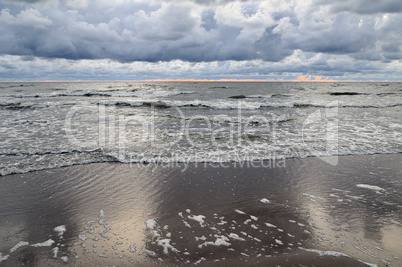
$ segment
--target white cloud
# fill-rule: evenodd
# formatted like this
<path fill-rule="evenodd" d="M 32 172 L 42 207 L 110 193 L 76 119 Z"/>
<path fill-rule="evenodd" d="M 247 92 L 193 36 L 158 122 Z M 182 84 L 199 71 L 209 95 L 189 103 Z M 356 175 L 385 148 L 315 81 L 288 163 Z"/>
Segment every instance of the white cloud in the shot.
<path fill-rule="evenodd" d="M 393 12 L 385 13 L 401 0 L 372 1 L 286 0 L 259 1 L 209 0 L 69 0 L 0 0 L 0 55 L 34 57 L 36 61 L 21 61 L 42 66 L 43 73 L 47 73 L 47 64 L 39 58 L 49 59 L 55 71 L 58 63 L 64 67 L 58 71 L 67 75 L 78 75 L 73 70 L 67 74 L 68 66 L 81 69 L 80 75 L 95 73 L 98 69 L 88 72 L 85 67 L 91 68 L 91 64 L 103 59 L 100 69 L 112 78 L 122 75 L 130 76 L 129 72 L 105 69 L 107 65 L 126 68 L 144 76 L 171 75 L 207 75 L 239 75 L 243 72 L 249 75 L 264 75 L 301 72 L 346 74 L 374 70 L 381 73 L 390 66 L 399 66 L 402 59 L 402 16 L 396 7 Z M 11 73 L 16 68 L 25 73 L 20 67 L 4 63 L 4 72 Z M 20 63 L 29 69 L 30 64 Z M 394 67 L 391 75 L 397 75 Z"/>
<path fill-rule="evenodd" d="M 141 62 L 121 63 L 109 60 L 76 60 L 56 59 L 50 60 L 39 58 L 27 58 L 16 56 L 0 56 L 0 72 L 5 73 L 0 80 L 14 80 L 17 73 L 22 80 L 45 80 L 49 79 L 60 80 L 92 79 L 107 80 L 140 80 L 165 78 L 169 79 L 184 78 L 202 78 L 215 79 L 232 77 L 233 78 L 245 78 L 250 77 L 258 79 L 278 79 L 282 78 L 293 79 L 306 74 L 334 78 L 341 75 L 340 79 L 347 80 L 355 79 L 362 80 L 368 80 L 374 78 L 394 80 L 401 80 L 400 71 L 402 64 L 395 61 L 391 63 L 369 62 L 362 60 L 354 60 L 347 56 L 307 53 L 297 50 L 293 55 L 280 62 L 265 62 L 260 60 L 242 61 L 219 61 L 194 63 L 178 60 L 166 62 Z"/>
<path fill-rule="evenodd" d="M 192 33 L 195 27 L 200 25 L 200 17 L 193 14 L 190 6 L 182 5 L 177 6 L 170 4 L 162 4 L 161 8 L 148 14 L 142 10 L 138 11 L 135 15 L 136 18 L 135 29 L 139 39 L 155 41 L 161 40 L 175 40 L 180 39 Z"/>
<path fill-rule="evenodd" d="M 12 25 L 16 25 L 29 26 L 37 28 L 44 28 L 52 24 L 51 20 L 43 16 L 42 15 L 38 10 L 32 8 L 28 8 L 24 10 L 22 10 L 18 15 L 14 16 L 10 14 L 10 10 L 6 8 L 5 8 L 1 10 L 0 15 L 0 21 L 3 23 Z"/>
<path fill-rule="evenodd" d="M 216 21 L 222 25 L 234 27 L 241 29 L 240 34 L 236 38 L 238 42 L 242 45 L 252 45 L 262 37 L 266 29 L 274 25 L 275 23 L 271 16 L 269 10 L 258 2 L 254 2 L 243 4 L 239 2 L 234 2 L 217 8 L 215 16 Z"/>
<path fill-rule="evenodd" d="M 67 0 L 66 2 L 66 6 L 70 7 L 71 8 L 83 8 L 88 6 L 88 0 Z"/>

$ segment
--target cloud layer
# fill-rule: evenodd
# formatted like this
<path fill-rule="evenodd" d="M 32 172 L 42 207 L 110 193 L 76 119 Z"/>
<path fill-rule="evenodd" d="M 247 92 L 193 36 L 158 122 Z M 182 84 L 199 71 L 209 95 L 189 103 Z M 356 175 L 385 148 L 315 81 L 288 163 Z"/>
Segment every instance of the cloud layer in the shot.
<path fill-rule="evenodd" d="M 0 0 L 0 72 L 10 76 L 10 65 L 5 63 L 13 56 L 22 62 L 46 62 L 50 65 L 65 59 L 71 65 L 80 64 L 81 59 L 96 62 L 115 62 L 132 65 L 137 62 L 154 66 L 163 66 L 159 62 L 181 62 L 185 64 L 212 65 L 220 62 L 234 66 L 243 63 L 258 64 L 249 74 L 246 67 L 244 74 L 264 76 L 268 70 L 286 72 L 321 74 L 331 71 L 340 75 L 360 72 L 364 75 L 386 69 L 397 79 L 401 79 L 402 73 L 397 71 L 402 59 L 402 5 L 400 0 L 343 0 L 339 1 L 319 0 L 302 1 L 294 0 L 248 1 L 216 0 L 196 0 L 190 1 L 168 0 L 162 1 L 128 0 Z M 215 72 L 210 70 L 204 72 L 204 76 Z M 274 65 L 279 69 L 273 70 Z"/>

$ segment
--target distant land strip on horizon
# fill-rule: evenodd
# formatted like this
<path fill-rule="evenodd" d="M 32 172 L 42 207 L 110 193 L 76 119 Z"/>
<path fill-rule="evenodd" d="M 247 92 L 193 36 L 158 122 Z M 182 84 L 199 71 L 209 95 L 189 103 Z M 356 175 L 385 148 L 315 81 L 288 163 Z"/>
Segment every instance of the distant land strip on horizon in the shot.
<path fill-rule="evenodd" d="M 300 76 L 295 79 L 234 79 L 224 79 L 226 78 L 218 79 L 200 79 L 196 78 L 182 79 L 179 78 L 175 79 L 155 79 L 133 80 L 95 80 L 91 79 L 85 80 L 28 80 L 0 81 L 3 82 L 57 82 L 402 82 L 402 81 L 376 80 L 372 79 L 368 80 L 340 80 L 332 79 L 328 77 L 323 78 L 322 76 Z"/>

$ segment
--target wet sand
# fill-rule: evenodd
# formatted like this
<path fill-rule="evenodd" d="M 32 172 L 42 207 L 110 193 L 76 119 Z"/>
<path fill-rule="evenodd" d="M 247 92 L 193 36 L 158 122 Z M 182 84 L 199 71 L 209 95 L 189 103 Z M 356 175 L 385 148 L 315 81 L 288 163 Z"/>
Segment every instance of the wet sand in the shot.
<path fill-rule="evenodd" d="M 402 154 L 387 155 L 349 156 L 339 157 L 339 165 L 333 166 L 317 158 L 295 159 L 260 163 L 186 164 L 154 165 L 107 163 L 82 165 L 0 177 L 0 266 L 95 266 L 179 265 L 192 264 L 219 266 L 276 266 L 364 266 L 368 264 L 402 266 L 402 173 L 401 168 Z"/>

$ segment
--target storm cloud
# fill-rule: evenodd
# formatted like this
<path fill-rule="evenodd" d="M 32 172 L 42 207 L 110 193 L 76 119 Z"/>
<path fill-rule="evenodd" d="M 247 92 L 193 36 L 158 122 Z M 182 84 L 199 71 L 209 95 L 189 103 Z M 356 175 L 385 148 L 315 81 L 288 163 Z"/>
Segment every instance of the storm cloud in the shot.
<path fill-rule="evenodd" d="M 340 68 L 332 71 L 342 73 L 342 67 L 337 65 L 336 61 L 342 62 L 347 58 L 351 65 L 343 66 L 344 72 L 351 72 L 351 66 L 367 67 L 374 62 L 381 64 L 400 64 L 402 57 L 402 5 L 399 0 L 373 1 L 353 0 L 332 1 L 322 0 L 300 1 L 256 1 L 204 0 L 182 1 L 176 0 L 156 1 L 134 0 L 23 0 L 13 1 L 1 0 L 0 5 L 0 55 L 38 58 L 45 59 L 63 59 L 71 61 L 88 60 L 103 60 L 119 62 L 123 64 L 135 62 L 148 62 L 152 63 L 178 61 L 193 63 L 242 61 L 276 63 L 281 65 L 280 69 L 286 72 L 286 62 L 298 56 L 312 55 L 321 57 L 320 65 L 322 72 L 335 66 Z M 267 69 L 255 68 L 256 72 L 262 75 Z M 296 71 L 295 66 L 289 66 L 289 71 Z M 312 66 L 307 68 L 316 71 L 320 69 Z"/>

